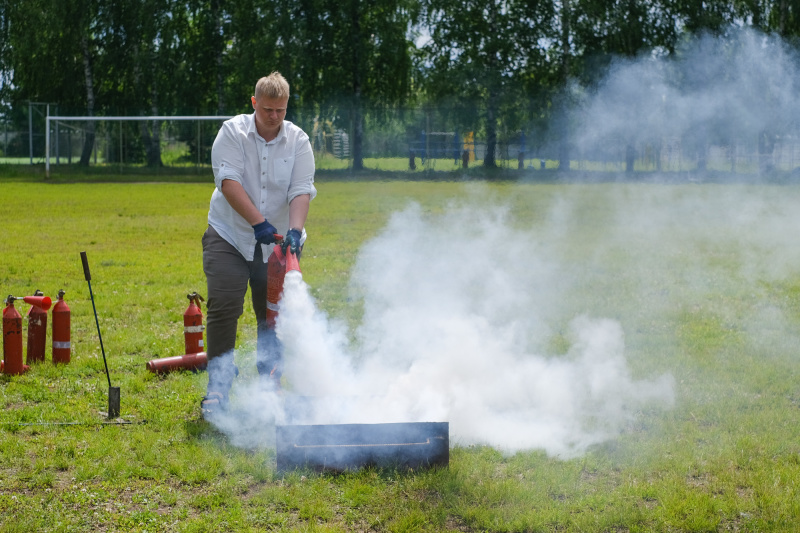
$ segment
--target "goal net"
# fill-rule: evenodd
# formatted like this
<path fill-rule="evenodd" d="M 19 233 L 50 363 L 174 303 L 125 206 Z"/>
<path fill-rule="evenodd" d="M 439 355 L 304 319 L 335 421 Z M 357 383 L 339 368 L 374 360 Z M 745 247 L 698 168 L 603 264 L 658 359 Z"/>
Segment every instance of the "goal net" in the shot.
<path fill-rule="evenodd" d="M 135 166 L 157 168 L 197 167 L 210 164 L 211 147 L 222 122 L 232 116 L 113 116 L 109 117 L 87 116 L 47 116 L 46 121 L 45 158 L 46 173 L 48 177 L 52 166 L 76 163 L 92 166 L 117 166 L 121 168 Z"/>

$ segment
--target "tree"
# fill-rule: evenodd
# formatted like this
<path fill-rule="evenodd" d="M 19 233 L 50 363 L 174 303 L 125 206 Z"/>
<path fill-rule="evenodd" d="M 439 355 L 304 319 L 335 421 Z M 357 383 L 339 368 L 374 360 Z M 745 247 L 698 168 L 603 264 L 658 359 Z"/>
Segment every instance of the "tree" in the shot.
<path fill-rule="evenodd" d="M 174 113 L 177 103 L 177 87 L 183 80 L 175 75 L 181 71 L 176 67 L 182 60 L 179 51 L 183 44 L 181 24 L 185 19 L 183 3 L 170 0 L 145 0 L 138 2 L 116 2 L 109 0 L 99 0 L 103 3 L 99 14 L 102 45 L 98 44 L 98 70 L 106 75 L 104 96 L 106 108 L 115 108 L 128 115 L 157 115 Z M 161 166 L 161 156 L 160 121 L 142 121 L 137 123 L 141 145 L 147 166 Z"/>
<path fill-rule="evenodd" d="M 609 66 L 615 61 L 649 55 L 665 55 L 673 53 L 680 34 L 676 21 L 677 14 L 669 1 L 621 0 L 602 2 L 595 0 L 575 0 L 571 24 L 572 30 L 570 38 L 574 45 L 577 61 L 575 74 L 585 87 L 595 88 L 597 83 L 603 80 Z M 626 146 L 626 171 L 632 172 L 636 153 L 635 144 L 640 138 L 628 130 L 623 140 Z M 634 112 L 634 100 L 619 103 Z M 619 94 L 625 95 L 625 88 L 619 88 Z"/>
<path fill-rule="evenodd" d="M 423 47 L 423 57 L 426 62 L 425 91 L 432 100 L 441 102 L 451 98 L 458 99 L 467 106 L 485 110 L 481 120 L 488 140 L 484 167 L 496 167 L 495 153 L 500 109 L 504 108 L 511 113 L 524 107 L 518 104 L 526 99 L 521 90 L 533 80 L 545 80 L 547 67 L 543 59 L 541 41 L 553 39 L 554 6 L 550 1 L 526 0 L 424 0 L 425 23 L 430 31 L 430 39 Z"/>
<path fill-rule="evenodd" d="M 303 52 L 302 59 L 310 64 L 300 68 L 304 97 L 338 110 L 336 120 L 353 128 L 351 138 L 353 169 L 363 169 L 363 146 L 365 130 L 365 110 L 403 103 L 411 93 L 412 58 L 413 45 L 410 30 L 417 18 L 417 2 L 413 0 L 310 0 L 303 3 L 306 20 L 298 47 Z"/>
<path fill-rule="evenodd" d="M 177 23 L 182 3 L 169 0 L 148 0 L 141 2 L 116 2 L 112 0 L 6 0 L 7 12 L 11 21 L 8 34 L 8 53 L 13 89 L 5 92 L 12 102 L 36 101 L 57 102 L 61 113 L 95 115 L 97 110 L 127 114 L 159 114 L 163 110 L 173 108 L 176 95 L 173 79 L 174 52 L 181 44 Z M 147 161 L 150 165 L 160 165 L 159 124 L 140 124 Z M 94 121 L 85 125 L 85 140 L 81 156 L 81 164 L 88 164 L 94 141 Z"/>
<path fill-rule="evenodd" d="M 558 125 L 556 129 L 558 133 L 559 153 L 559 168 L 563 170 L 570 170 L 570 138 L 568 108 L 570 104 L 569 99 L 569 87 L 572 67 L 571 58 L 572 54 L 571 35 L 571 20 L 574 16 L 570 0 L 562 0 L 560 15 L 560 48 L 561 54 L 559 84 L 562 93 L 557 120 Z"/>
<path fill-rule="evenodd" d="M 703 0 L 670 0 L 671 4 L 676 15 L 677 22 L 682 25 L 683 32 L 690 36 L 705 33 L 719 35 L 731 27 L 738 17 L 752 15 L 749 22 L 744 22 L 759 28 L 762 16 L 760 6 L 761 0 L 719 0 L 710 2 Z"/>
<path fill-rule="evenodd" d="M 10 36 L 9 1 L 3 0 L 0 3 L 0 106 L 7 101 L 8 93 L 11 87 L 10 82 L 10 77 L 12 73 L 12 68 L 10 54 Z"/>
<path fill-rule="evenodd" d="M 79 37 L 84 76 L 84 81 L 86 93 L 86 114 L 90 117 L 94 115 L 95 101 L 93 57 L 93 44 L 91 28 L 91 24 L 94 20 L 94 2 L 87 0 L 82 7 L 77 15 L 77 25 L 81 29 Z M 95 138 L 95 122 L 90 120 L 86 122 L 85 129 L 86 133 L 79 163 L 83 166 L 88 166 L 94 146 Z"/>
<path fill-rule="evenodd" d="M 363 145 L 365 126 L 365 110 L 372 107 L 402 103 L 411 92 L 412 53 L 413 47 L 409 30 L 416 17 L 416 0 L 275 0 L 271 2 L 260 0 L 241 0 L 227 4 L 224 10 L 225 51 L 222 69 L 227 81 L 227 96 L 234 102 L 244 102 L 242 87 L 251 92 L 257 78 L 277 69 L 286 77 L 293 90 L 288 114 L 291 118 L 300 109 L 328 109 L 332 119 L 352 132 L 353 169 L 363 168 Z"/>
<path fill-rule="evenodd" d="M 6 0 L 4 7 L 8 26 L 6 32 L 5 57 L 7 58 L 5 88 L 2 96 L 13 105 L 21 105 L 28 101 L 50 102 L 58 103 L 60 110 L 80 110 L 81 115 L 87 111 L 87 98 L 86 85 L 75 80 L 87 80 L 85 57 L 82 47 L 88 22 L 92 15 L 89 11 L 91 3 L 78 0 Z M 86 143 L 93 142 L 91 135 L 87 135 Z M 74 21 L 70 24 L 64 24 L 65 20 Z"/>
<path fill-rule="evenodd" d="M 218 108 L 232 112 L 240 112 L 246 110 L 257 80 L 276 70 L 287 76 L 285 65 L 278 64 L 279 50 L 286 45 L 281 42 L 278 25 L 282 1 L 266 2 L 258 0 L 243 0 L 239 2 L 226 2 L 225 9 L 221 11 L 216 7 L 201 21 L 206 29 L 197 36 L 209 64 L 205 67 L 198 65 L 201 70 L 214 72 L 208 79 L 225 85 L 224 89 L 217 91 L 219 101 L 225 100 L 225 105 Z"/>

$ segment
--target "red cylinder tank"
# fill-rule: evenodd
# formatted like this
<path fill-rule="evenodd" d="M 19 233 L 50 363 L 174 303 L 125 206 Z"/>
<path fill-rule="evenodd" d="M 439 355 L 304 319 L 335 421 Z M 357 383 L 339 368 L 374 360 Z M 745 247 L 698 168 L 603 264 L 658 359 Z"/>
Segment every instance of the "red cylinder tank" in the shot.
<path fill-rule="evenodd" d="M 205 369 L 207 364 L 207 356 L 205 352 L 186 354 L 182 356 L 169 357 L 151 360 L 146 365 L 147 370 L 156 373 L 165 373 L 174 370 L 186 369 L 187 370 Z"/>
<path fill-rule="evenodd" d="M 270 328 L 275 328 L 277 318 L 279 310 L 279 303 L 284 287 L 284 281 L 286 273 L 293 270 L 300 272 L 299 261 L 296 255 L 287 250 L 285 255 L 280 245 L 276 245 L 269 257 L 267 263 L 267 326 Z"/>
<path fill-rule="evenodd" d="M 192 354 L 202 352 L 204 348 L 203 335 L 204 326 L 203 325 L 203 316 L 200 307 L 200 302 L 204 301 L 201 295 L 194 292 L 187 295 L 190 303 L 183 316 L 184 321 L 185 349 L 185 354 Z"/>
<path fill-rule="evenodd" d="M 71 361 L 71 342 L 70 333 L 71 311 L 63 299 L 65 292 L 62 288 L 58 293 L 57 300 L 52 310 L 52 360 L 54 364 L 62 363 L 67 364 Z"/>
<path fill-rule="evenodd" d="M 280 246 L 276 245 L 269 257 L 267 263 L 267 327 L 274 329 L 275 327 L 279 309 L 278 305 L 283 289 L 284 280 L 286 269 L 286 259 Z"/>
<path fill-rule="evenodd" d="M 14 375 L 22 374 L 25 370 L 23 367 L 22 344 L 22 317 L 14 306 L 14 296 L 9 296 L 6 301 L 6 306 L 3 311 L 3 373 Z"/>
<path fill-rule="evenodd" d="M 33 303 L 27 315 L 28 322 L 27 335 L 27 356 L 26 363 L 29 365 L 35 362 L 43 362 L 45 358 L 47 327 L 47 311 L 41 307 L 39 303 Z M 38 289 L 34 294 L 35 297 L 43 297 L 44 293 Z"/>

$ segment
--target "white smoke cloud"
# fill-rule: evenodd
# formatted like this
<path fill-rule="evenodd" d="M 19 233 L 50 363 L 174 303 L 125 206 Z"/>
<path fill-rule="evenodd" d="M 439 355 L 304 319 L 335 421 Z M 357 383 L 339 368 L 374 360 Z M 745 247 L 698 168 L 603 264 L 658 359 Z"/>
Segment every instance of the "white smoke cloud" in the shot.
<path fill-rule="evenodd" d="M 585 93 L 582 104 L 573 117 L 579 124 L 574 129 L 574 144 L 584 153 L 622 142 L 638 145 L 681 137 L 686 151 L 692 143 L 755 145 L 759 136 L 765 132 L 775 135 L 793 134 L 800 117 L 800 108 L 796 97 L 800 83 L 796 52 L 779 38 L 750 29 L 732 30 L 725 38 L 704 36 L 690 42 L 670 57 L 652 57 L 616 60 L 603 80 Z"/>
<path fill-rule="evenodd" d="M 464 205 L 451 205 L 441 215 L 426 214 L 415 204 L 393 215 L 381 234 L 364 245 L 353 270 L 352 289 L 363 298 L 364 316 L 351 344 L 346 326 L 321 312 L 301 276 L 291 272 L 286 278 L 276 332 L 285 345 L 285 377 L 290 390 L 278 395 L 254 381 L 238 378 L 233 386 L 231 415 L 213 421 L 237 446 L 252 447 L 274 444 L 274 424 L 317 424 L 449 421 L 452 442 L 460 444 L 487 444 L 507 452 L 535 448 L 567 458 L 584 453 L 589 446 L 615 437 L 644 405 L 672 406 L 673 386 L 669 375 L 636 381 L 627 367 L 622 326 L 614 320 L 576 316 L 570 324 L 571 349 L 562 355 L 542 351 L 552 333 L 544 320 L 569 284 L 570 275 L 554 260 L 552 247 L 529 230 L 514 228 L 506 207 L 475 207 L 474 199 L 483 196 L 486 189 L 478 188 Z M 559 218 L 565 207 L 557 203 L 552 216 Z"/>
<path fill-rule="evenodd" d="M 573 347 L 568 354 L 556 355 L 533 351 L 548 329 L 538 320 L 552 290 L 545 287 L 558 275 L 557 266 L 537 255 L 535 238 L 527 232 L 511 228 L 506 210 L 451 206 L 442 216 L 426 215 L 415 205 L 393 216 L 385 230 L 362 248 L 353 276 L 354 287 L 364 300 L 364 317 L 353 346 L 349 345 L 345 330 L 319 311 L 300 277 L 286 280 L 277 331 L 286 348 L 286 376 L 296 394 L 319 397 L 315 410 L 296 422 L 317 424 L 449 421 L 454 442 L 487 444 L 508 451 L 539 447 L 554 455 L 565 457 L 583 453 L 590 445 L 615 437 L 643 405 L 653 402 L 668 406 L 673 402 L 672 379 L 665 375 L 654 380 L 634 380 L 626 365 L 623 330 L 617 321 L 579 316 L 571 323 Z"/>

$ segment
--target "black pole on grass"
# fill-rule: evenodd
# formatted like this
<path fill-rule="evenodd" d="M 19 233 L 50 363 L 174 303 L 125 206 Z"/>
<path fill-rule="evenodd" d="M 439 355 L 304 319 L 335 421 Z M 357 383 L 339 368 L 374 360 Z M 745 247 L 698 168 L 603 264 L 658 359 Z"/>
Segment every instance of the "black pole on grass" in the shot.
<path fill-rule="evenodd" d="M 119 417 L 120 411 L 120 387 L 112 387 L 105 353 L 96 308 L 91 285 L 91 276 L 86 251 L 80 253 L 86 281 L 87 281 L 90 293 L 90 298 L 92 303 L 101 349 L 109 388 L 108 401 L 108 419 Z"/>

